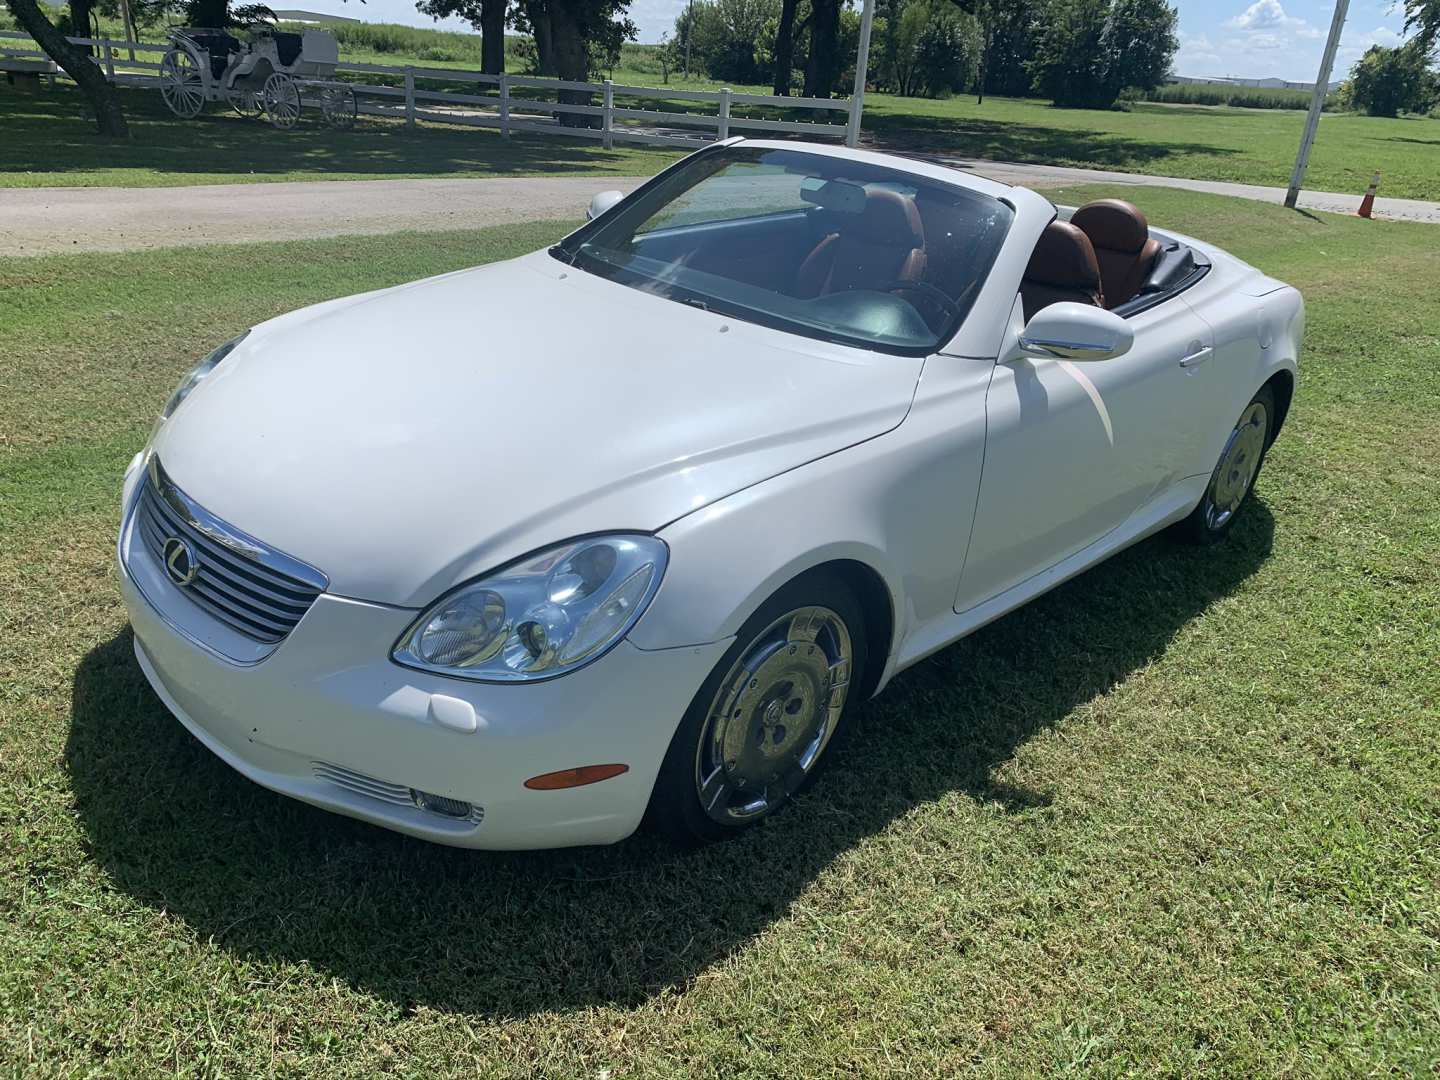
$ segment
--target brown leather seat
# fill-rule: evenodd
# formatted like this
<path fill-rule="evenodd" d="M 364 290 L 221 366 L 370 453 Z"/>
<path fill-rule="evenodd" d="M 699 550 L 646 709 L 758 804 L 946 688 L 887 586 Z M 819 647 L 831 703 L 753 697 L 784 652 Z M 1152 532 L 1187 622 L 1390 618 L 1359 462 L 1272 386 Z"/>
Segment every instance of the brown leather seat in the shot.
<path fill-rule="evenodd" d="M 1086 233 L 1095 251 L 1100 271 L 1104 296 L 1108 307 L 1117 307 L 1136 296 L 1153 269 L 1161 250 L 1161 243 L 1150 237 L 1146 218 L 1137 207 L 1120 199 L 1104 199 L 1089 203 L 1073 212 L 1071 223 Z"/>
<path fill-rule="evenodd" d="M 1069 222 L 1053 221 L 1045 229 L 1031 257 L 1022 280 L 1020 292 L 1025 317 L 1027 321 L 1038 311 L 1051 304 L 1066 301 L 1105 307 L 1100 274 L 1094 250 L 1086 234 Z"/>
<path fill-rule="evenodd" d="M 811 298 L 855 288 L 883 288 L 894 281 L 919 282 L 927 268 L 923 225 L 913 198 L 887 189 L 868 187 L 862 212 L 845 218 L 836 230 L 826 235 L 800 265 L 795 289 L 799 297 Z"/>

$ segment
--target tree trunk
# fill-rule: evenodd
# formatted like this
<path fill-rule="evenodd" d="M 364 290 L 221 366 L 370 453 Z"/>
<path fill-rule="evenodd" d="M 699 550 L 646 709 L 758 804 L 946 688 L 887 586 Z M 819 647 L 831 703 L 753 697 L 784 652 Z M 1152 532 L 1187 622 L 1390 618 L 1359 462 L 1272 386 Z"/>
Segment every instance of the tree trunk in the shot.
<path fill-rule="evenodd" d="M 70 0 L 68 5 L 70 20 L 71 36 L 86 37 L 92 37 L 92 0 Z M 94 47 L 86 46 L 75 46 L 78 50 L 89 56 L 94 56 Z"/>
<path fill-rule="evenodd" d="M 556 73 L 552 42 L 552 22 L 550 12 L 545 0 L 521 0 L 526 18 L 530 25 L 536 56 L 537 75 L 554 77 Z"/>
<path fill-rule="evenodd" d="M 983 35 L 982 48 L 980 56 L 976 87 L 977 95 L 977 105 L 983 104 L 986 80 L 989 66 L 990 54 L 993 43 L 993 32 L 987 30 Z"/>
<path fill-rule="evenodd" d="M 832 93 L 838 70 L 839 0 L 812 0 L 811 30 L 810 47 L 804 89 L 805 97 L 829 98 Z"/>
<path fill-rule="evenodd" d="M 482 37 L 482 74 L 503 74 L 505 69 L 505 40 L 504 36 L 506 7 L 506 0 L 481 0 L 480 9 L 480 26 Z"/>
<path fill-rule="evenodd" d="M 585 82 L 589 73 L 589 56 L 583 28 L 570 4 L 554 4 L 550 13 L 550 43 L 556 78 Z M 561 90 L 556 97 L 564 104 L 593 105 L 593 95 L 587 91 Z M 573 127 L 599 127 L 597 118 L 581 114 L 567 114 L 559 115 L 560 126 Z"/>
<path fill-rule="evenodd" d="M 91 58 L 69 43 L 41 11 L 36 0 L 7 0 L 8 6 L 22 29 L 36 41 L 44 52 L 74 80 L 94 111 L 99 134 L 124 138 L 130 134 L 115 88 L 107 82 L 104 75 Z"/>
<path fill-rule="evenodd" d="M 779 22 L 774 45 L 774 94 L 778 96 L 788 96 L 793 67 L 795 20 L 797 0 L 782 0 Z"/>

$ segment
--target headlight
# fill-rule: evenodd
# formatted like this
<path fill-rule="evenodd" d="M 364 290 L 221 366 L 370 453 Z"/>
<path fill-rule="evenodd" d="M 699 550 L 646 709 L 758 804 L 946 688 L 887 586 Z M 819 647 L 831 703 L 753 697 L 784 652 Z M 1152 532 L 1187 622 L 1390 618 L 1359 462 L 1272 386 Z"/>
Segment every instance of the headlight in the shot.
<path fill-rule="evenodd" d="M 402 665 L 483 681 L 523 681 L 549 678 L 569 672 L 602 655 L 630 630 L 658 588 L 669 552 L 662 541 L 645 535 L 612 535 L 579 540 L 540 552 L 451 592 L 428 609 L 401 638 L 392 655 Z"/>
<path fill-rule="evenodd" d="M 246 332 L 222 344 L 196 364 L 180 383 L 167 401 L 156 421 L 155 429 L 168 420 L 195 388 L 244 340 L 249 331 Z"/>

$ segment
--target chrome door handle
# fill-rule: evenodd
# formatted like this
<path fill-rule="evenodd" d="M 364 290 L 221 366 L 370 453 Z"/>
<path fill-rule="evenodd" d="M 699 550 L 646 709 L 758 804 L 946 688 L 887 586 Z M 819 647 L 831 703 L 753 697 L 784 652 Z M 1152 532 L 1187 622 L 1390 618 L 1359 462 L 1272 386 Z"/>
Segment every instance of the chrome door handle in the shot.
<path fill-rule="evenodd" d="M 1184 356 L 1179 360 L 1179 366 L 1183 368 L 1191 368 L 1196 367 L 1208 360 L 1213 353 L 1213 349 L 1207 346 Z"/>

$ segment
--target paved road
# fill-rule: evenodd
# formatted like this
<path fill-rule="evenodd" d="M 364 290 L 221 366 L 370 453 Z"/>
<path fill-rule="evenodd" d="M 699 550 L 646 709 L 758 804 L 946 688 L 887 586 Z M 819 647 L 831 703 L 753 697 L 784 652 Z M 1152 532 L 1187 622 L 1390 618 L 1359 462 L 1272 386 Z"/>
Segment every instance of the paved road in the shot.
<path fill-rule="evenodd" d="M 632 190 L 642 178 L 588 177 L 284 182 L 160 188 L 0 188 L 0 255 L 37 255 L 71 251 L 118 251 L 198 244 L 235 243 L 414 230 L 437 231 L 552 218 L 582 218 L 592 194 L 607 189 Z"/>
<path fill-rule="evenodd" d="M 38 188 L 0 189 L 0 255 L 36 255 L 70 251 L 118 251 L 193 244 L 236 243 L 408 230 L 443 230 L 540 219 L 581 217 L 592 194 L 605 189 L 632 190 L 642 178 L 562 177 L 287 182 L 163 188 Z M 1049 187 L 1079 183 L 1121 186 L 1151 185 L 1169 186 L 1279 203 L 1284 189 L 1116 172 L 946 158 L 947 163 L 1007 182 Z M 1440 203 L 1378 198 L 1376 215 L 1440 224 Z M 1359 205 L 1359 195 L 1305 192 L 1300 205 L 1304 208 L 1352 214 Z"/>

